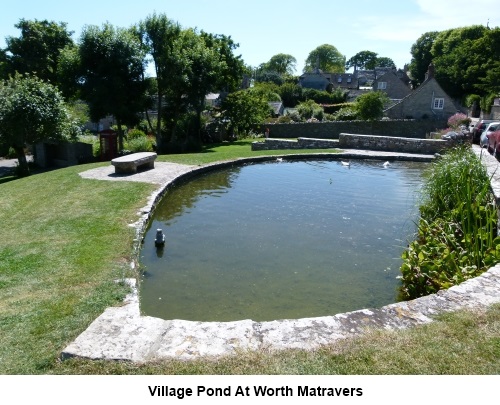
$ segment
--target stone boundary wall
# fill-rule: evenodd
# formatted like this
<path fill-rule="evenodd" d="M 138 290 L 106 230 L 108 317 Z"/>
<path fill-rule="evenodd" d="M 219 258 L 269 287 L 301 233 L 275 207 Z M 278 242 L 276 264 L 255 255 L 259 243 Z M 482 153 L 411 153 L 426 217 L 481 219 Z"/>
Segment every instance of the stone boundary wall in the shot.
<path fill-rule="evenodd" d="M 342 133 L 339 138 L 338 147 L 344 149 L 363 149 L 377 151 L 385 151 L 409 153 L 430 154 L 440 153 L 445 149 L 454 145 L 455 143 L 450 141 L 438 139 L 416 139 L 399 137 L 381 136 L 353 134 L 348 134 Z"/>
<path fill-rule="evenodd" d="M 346 121 L 324 122 L 305 123 L 271 124 L 262 125 L 260 133 L 264 133 L 265 129 L 269 128 L 271 138 L 297 138 L 301 137 L 327 139 L 338 139 L 341 133 L 352 133 L 368 135 L 376 135 L 393 136 L 411 138 L 420 138 L 424 139 L 428 133 L 448 127 L 446 120 L 382 120 L 378 121 Z"/>
<path fill-rule="evenodd" d="M 369 135 L 351 134 L 341 133 L 338 140 L 311 138 L 298 138 L 298 140 L 278 139 L 265 139 L 264 142 L 256 141 L 251 144 L 252 151 L 271 150 L 308 149 L 326 149 L 330 148 L 351 149 L 358 149 L 378 151 L 408 153 L 425 154 L 434 154 L 442 152 L 443 150 L 452 146 L 454 142 L 438 139 L 423 139 Z"/>

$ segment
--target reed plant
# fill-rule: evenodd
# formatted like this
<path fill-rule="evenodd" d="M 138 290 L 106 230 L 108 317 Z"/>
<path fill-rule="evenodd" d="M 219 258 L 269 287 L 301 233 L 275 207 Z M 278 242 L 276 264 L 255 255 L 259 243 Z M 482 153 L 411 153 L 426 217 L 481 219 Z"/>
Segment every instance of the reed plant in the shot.
<path fill-rule="evenodd" d="M 401 299 L 410 299 L 436 292 L 441 289 L 448 288 L 480 274 L 500 260 L 500 239 L 497 235 L 497 211 L 494 197 L 490 188 L 490 178 L 480 161 L 469 148 L 462 146 L 453 149 L 431 165 L 422 189 L 422 200 L 416 240 L 411 243 L 403 254 L 403 263 L 401 268 L 403 284 L 401 291 Z"/>

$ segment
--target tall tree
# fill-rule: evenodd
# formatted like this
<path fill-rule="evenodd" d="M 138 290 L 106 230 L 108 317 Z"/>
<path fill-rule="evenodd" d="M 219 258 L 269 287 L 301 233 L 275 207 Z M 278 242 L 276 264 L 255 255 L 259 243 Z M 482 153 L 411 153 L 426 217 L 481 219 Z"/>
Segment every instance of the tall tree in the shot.
<path fill-rule="evenodd" d="M 474 26 L 453 29 L 440 32 L 436 38 L 432 48 L 433 62 L 435 67 L 436 77 L 445 91 L 452 97 L 461 98 L 466 95 L 477 91 L 477 85 L 481 79 L 486 77 L 489 69 L 493 62 L 500 60 L 500 28 L 491 29 L 487 27 L 478 25 Z"/>
<path fill-rule="evenodd" d="M 433 45 L 436 38 L 439 33 L 438 31 L 433 31 L 422 34 L 411 47 L 411 53 L 412 57 L 409 68 L 413 86 L 416 87 L 422 83 L 425 79 L 425 75 L 432 60 L 433 59 L 432 50 Z"/>
<path fill-rule="evenodd" d="M 289 54 L 280 53 L 271 57 L 271 58 L 265 65 L 266 70 L 272 71 L 276 72 L 281 75 L 292 75 L 295 73 L 297 62 L 296 58 Z"/>
<path fill-rule="evenodd" d="M 318 68 L 325 72 L 336 73 L 344 73 L 346 61 L 345 56 L 340 53 L 334 45 L 324 44 L 319 46 L 310 52 L 305 62 L 304 72 L 311 72 Z"/>
<path fill-rule="evenodd" d="M 46 139 L 58 139 L 62 138 L 68 117 L 63 98 L 56 87 L 33 76 L 17 74 L 0 84 L 0 143 L 11 146 L 16 151 L 21 175 L 29 175 L 29 169 L 24 150 L 27 144 L 33 144 Z"/>
<path fill-rule="evenodd" d="M 374 52 L 368 50 L 359 52 L 349 59 L 346 63 L 345 68 L 347 69 L 354 68 L 354 72 L 359 69 L 374 69 L 376 65 L 377 56 L 378 54 Z"/>
<path fill-rule="evenodd" d="M 51 21 L 28 20 L 22 19 L 14 26 L 22 31 L 18 38 L 12 37 L 6 37 L 6 69 L 7 73 L 12 74 L 17 71 L 22 74 L 27 73 L 33 74 L 42 79 L 57 85 L 57 70 L 58 60 L 61 50 L 74 43 L 71 37 L 72 32 L 67 30 L 67 24 L 62 22 L 58 23 Z"/>
<path fill-rule="evenodd" d="M 179 24 L 170 19 L 164 14 L 158 15 L 154 13 L 138 24 L 137 32 L 143 44 L 146 48 L 146 52 L 152 56 L 157 81 L 156 106 L 158 117 L 156 131 L 156 140 L 158 149 L 162 150 L 164 145 L 161 128 L 162 122 L 164 98 L 166 94 L 174 76 L 179 74 L 179 62 L 176 58 L 177 51 L 175 48 L 182 30 Z"/>
<path fill-rule="evenodd" d="M 394 68 L 395 70 L 396 66 L 394 62 L 391 58 L 387 57 L 377 57 L 375 63 L 375 67 L 379 67 Z"/>
<path fill-rule="evenodd" d="M 114 27 L 107 23 L 100 28 L 96 26 L 86 26 L 82 33 L 79 46 L 79 53 L 81 93 L 83 99 L 88 102 L 90 116 L 94 122 L 111 114 L 116 120 L 118 125 L 119 141 L 120 150 L 123 149 L 123 138 L 122 125 L 135 125 L 139 120 L 139 113 L 143 111 L 146 85 L 143 80 L 144 62 L 144 56 L 139 42 L 136 36 L 129 30 Z"/>

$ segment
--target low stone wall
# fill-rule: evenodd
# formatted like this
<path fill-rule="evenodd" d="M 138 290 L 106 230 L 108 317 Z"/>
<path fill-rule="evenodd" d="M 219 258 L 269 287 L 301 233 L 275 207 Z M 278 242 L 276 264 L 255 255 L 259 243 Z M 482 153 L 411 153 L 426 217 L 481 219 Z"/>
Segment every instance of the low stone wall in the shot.
<path fill-rule="evenodd" d="M 391 136 L 411 138 L 425 138 L 428 133 L 448 127 L 446 120 L 382 120 L 378 121 L 346 121 L 303 123 L 275 124 L 266 124 L 261 127 L 261 134 L 268 128 L 270 132 L 269 136 L 273 138 L 297 138 L 301 137 L 327 139 L 338 139 L 341 133 L 350 133 L 370 135 L 376 135 Z"/>
<path fill-rule="evenodd" d="M 281 139 L 267 139 L 263 142 L 252 142 L 252 151 L 265 150 L 276 150 L 299 149 L 320 149 L 337 148 L 340 143 L 336 140 L 327 139 L 307 138 L 298 138 L 297 142 L 296 140 Z"/>
<path fill-rule="evenodd" d="M 252 151 L 267 150 L 311 149 L 326 149 L 330 148 L 351 149 L 357 149 L 377 151 L 423 154 L 434 154 L 442 152 L 443 150 L 452 146 L 454 142 L 438 139 L 421 139 L 397 137 L 385 136 L 350 134 L 341 133 L 338 140 L 310 138 L 298 138 L 298 140 L 276 139 L 269 138 L 261 142 L 257 141 L 252 143 Z"/>
<path fill-rule="evenodd" d="M 430 154 L 439 153 L 455 144 L 453 142 L 439 139 L 416 139 L 399 137 L 381 136 L 353 134 L 348 134 L 342 133 L 339 137 L 338 147 L 342 149 L 361 149 L 379 151 L 386 151 L 407 153 Z"/>

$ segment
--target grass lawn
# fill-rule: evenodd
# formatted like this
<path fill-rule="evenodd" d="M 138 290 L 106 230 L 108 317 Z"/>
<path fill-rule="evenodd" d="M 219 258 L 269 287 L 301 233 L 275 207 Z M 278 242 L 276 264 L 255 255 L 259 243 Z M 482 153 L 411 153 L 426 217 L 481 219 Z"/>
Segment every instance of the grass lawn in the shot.
<path fill-rule="evenodd" d="M 26 178 L 0 183 L 0 374 L 496 374 L 500 373 L 500 305 L 482 313 L 463 312 L 444 316 L 433 324 L 401 332 L 375 332 L 366 337 L 345 341 L 313 352 L 291 351 L 278 353 L 246 352 L 234 357 L 190 362 L 169 361 L 141 365 L 119 362 L 90 361 L 74 359 L 63 362 L 58 361 L 60 351 L 86 328 L 107 306 L 120 304 L 127 290 L 113 280 L 134 275 L 129 266 L 134 234 L 130 224 L 136 221 L 138 209 L 146 204 L 148 195 L 154 190 L 154 185 L 129 182 L 116 182 L 82 179 L 78 173 L 106 163 L 96 163 L 40 173 Z M 202 153 L 159 156 L 158 160 L 188 164 L 200 164 L 229 159 L 279 153 L 275 152 L 251 152 L 249 140 L 228 145 L 209 146 Z M 285 151 L 289 153 L 311 153 L 311 151 Z"/>

